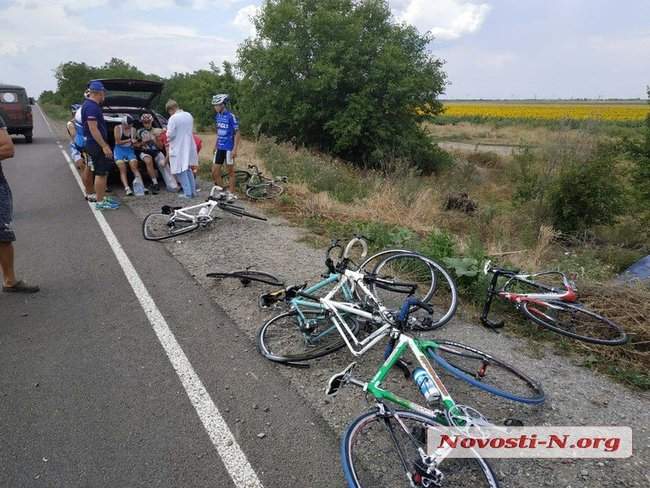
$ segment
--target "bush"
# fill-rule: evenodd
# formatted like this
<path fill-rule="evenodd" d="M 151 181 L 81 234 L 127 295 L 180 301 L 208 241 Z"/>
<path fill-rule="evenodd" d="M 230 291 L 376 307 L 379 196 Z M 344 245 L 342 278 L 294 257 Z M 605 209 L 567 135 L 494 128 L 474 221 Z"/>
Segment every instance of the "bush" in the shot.
<path fill-rule="evenodd" d="M 443 262 L 444 259 L 453 257 L 457 254 L 456 249 L 456 243 L 453 237 L 445 231 L 439 230 L 432 230 L 419 245 L 418 250 L 420 252 L 424 255 L 436 261 Z"/>
<path fill-rule="evenodd" d="M 414 27 L 394 22 L 388 3 L 384 1 L 325 0 L 317 2 L 286 0 L 268 0 L 254 21 L 257 33 L 256 37 L 245 41 L 238 51 L 246 109 L 264 133 L 295 144 L 318 148 L 364 166 L 380 167 L 395 158 L 409 159 L 426 173 L 450 163 L 449 156 L 437 147 L 420 127 L 419 123 L 442 111 L 437 96 L 444 90 L 445 80 L 441 62 L 429 54 L 431 36 L 419 34 Z"/>
<path fill-rule="evenodd" d="M 588 230 L 596 225 L 611 224 L 624 209 L 624 188 L 616 174 L 614 165 L 611 161 L 613 155 L 604 150 L 598 157 L 590 162 L 582 163 L 568 162 L 560 171 L 549 191 L 548 200 L 554 228 L 566 233 L 573 233 Z"/>

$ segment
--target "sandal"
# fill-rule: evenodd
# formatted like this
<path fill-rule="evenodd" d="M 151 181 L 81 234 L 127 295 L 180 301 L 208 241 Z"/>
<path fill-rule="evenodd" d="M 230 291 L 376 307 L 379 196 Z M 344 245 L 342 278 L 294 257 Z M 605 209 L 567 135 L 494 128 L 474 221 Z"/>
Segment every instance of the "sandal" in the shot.
<path fill-rule="evenodd" d="M 41 290 L 39 287 L 34 285 L 29 285 L 22 281 L 17 281 L 12 287 L 3 286 L 2 289 L 3 292 L 12 293 L 35 293 Z"/>

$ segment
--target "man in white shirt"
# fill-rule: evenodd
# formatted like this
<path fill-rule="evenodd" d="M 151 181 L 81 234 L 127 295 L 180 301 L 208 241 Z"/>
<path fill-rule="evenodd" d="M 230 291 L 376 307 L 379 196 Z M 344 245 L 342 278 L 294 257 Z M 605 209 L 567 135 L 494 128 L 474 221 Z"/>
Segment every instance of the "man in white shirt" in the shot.
<path fill-rule="evenodd" d="M 179 195 L 180 197 L 189 198 L 196 196 L 194 176 L 190 168 L 190 164 L 199 161 L 193 136 L 193 118 L 191 114 L 180 109 L 177 102 L 171 99 L 166 102 L 165 108 L 170 116 L 167 127 L 167 136 L 169 147 L 169 157 L 171 172 L 175 175 L 183 190 L 183 195 Z"/>

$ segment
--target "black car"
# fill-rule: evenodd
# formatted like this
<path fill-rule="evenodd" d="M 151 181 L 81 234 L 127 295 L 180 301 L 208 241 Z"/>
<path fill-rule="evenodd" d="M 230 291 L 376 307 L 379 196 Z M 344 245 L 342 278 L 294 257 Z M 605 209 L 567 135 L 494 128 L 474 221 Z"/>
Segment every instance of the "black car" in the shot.
<path fill-rule="evenodd" d="M 27 96 L 26 90 L 22 86 L 0 84 L 0 115 L 6 123 L 9 134 L 20 134 L 24 135 L 26 143 L 32 143 L 33 123 L 32 110 L 31 106 L 34 102 L 33 98 Z"/>

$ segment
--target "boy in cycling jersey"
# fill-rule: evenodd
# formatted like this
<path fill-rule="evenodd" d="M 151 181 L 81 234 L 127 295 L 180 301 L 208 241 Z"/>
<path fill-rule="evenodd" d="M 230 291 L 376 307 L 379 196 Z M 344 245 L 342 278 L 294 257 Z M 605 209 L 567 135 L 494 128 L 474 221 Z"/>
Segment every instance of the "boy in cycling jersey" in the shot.
<path fill-rule="evenodd" d="M 226 105 L 229 101 L 229 96 L 226 94 L 217 94 L 212 99 L 212 104 L 214 108 L 217 139 L 214 154 L 212 173 L 214 183 L 219 186 L 224 187 L 221 175 L 224 162 L 228 170 L 229 182 L 228 196 L 230 201 L 235 191 L 235 161 L 240 141 L 239 125 L 236 117 L 231 112 L 227 110 Z"/>

